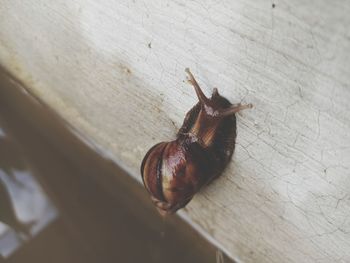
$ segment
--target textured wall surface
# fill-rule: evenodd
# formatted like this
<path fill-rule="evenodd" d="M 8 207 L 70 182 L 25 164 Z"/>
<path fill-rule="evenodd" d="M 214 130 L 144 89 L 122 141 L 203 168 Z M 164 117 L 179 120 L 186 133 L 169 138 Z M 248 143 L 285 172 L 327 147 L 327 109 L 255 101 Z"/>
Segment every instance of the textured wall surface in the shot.
<path fill-rule="evenodd" d="M 174 138 L 186 112 L 197 101 L 193 89 L 186 83 L 184 69 L 189 66 L 208 96 L 214 87 L 233 102 L 252 102 L 255 108 L 242 112 L 238 119 L 238 135 L 235 155 L 224 175 L 203 190 L 180 214 L 196 227 L 206 233 L 233 257 L 243 262 L 350 262 L 350 14 L 350 2 L 346 0 L 296 0 L 292 1 L 250 0 L 195 1 L 177 0 L 124 1 L 62 0 L 55 1 L 33 0 L 0 0 L 0 63 L 25 83 L 31 91 L 44 100 L 91 142 L 121 165 L 140 181 L 139 165 L 147 149 L 157 142 Z"/>

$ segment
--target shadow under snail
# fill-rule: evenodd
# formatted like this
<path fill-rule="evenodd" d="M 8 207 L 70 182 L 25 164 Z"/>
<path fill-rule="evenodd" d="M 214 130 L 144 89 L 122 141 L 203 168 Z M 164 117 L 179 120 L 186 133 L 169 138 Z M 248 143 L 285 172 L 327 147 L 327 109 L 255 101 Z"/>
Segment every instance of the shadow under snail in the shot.
<path fill-rule="evenodd" d="M 252 108 L 252 104 L 243 105 L 239 104 L 233 105 L 225 98 L 219 95 L 218 91 L 215 87 L 210 98 L 206 97 L 188 68 L 187 67 L 188 80 L 193 86 L 197 95 L 199 102 L 187 113 L 182 126 L 178 132 L 176 140 L 169 142 L 161 142 L 155 145 L 148 151 L 143 160 L 141 166 L 141 173 L 144 185 L 150 194 L 151 198 L 159 212 L 163 215 L 175 213 L 179 209 L 184 207 L 200 189 L 203 186 L 220 176 L 232 157 L 235 147 L 236 131 L 236 120 L 235 113 L 248 108 Z"/>

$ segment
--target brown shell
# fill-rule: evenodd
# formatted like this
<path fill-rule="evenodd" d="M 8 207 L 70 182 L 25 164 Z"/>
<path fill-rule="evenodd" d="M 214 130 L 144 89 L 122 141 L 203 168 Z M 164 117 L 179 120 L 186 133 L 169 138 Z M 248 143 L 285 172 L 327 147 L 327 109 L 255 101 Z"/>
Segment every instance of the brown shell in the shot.
<path fill-rule="evenodd" d="M 200 101 L 187 113 L 182 126 L 178 132 L 176 140 L 169 142 L 162 142 L 155 145 L 148 151 L 143 160 L 141 166 L 141 173 L 144 184 L 150 194 L 153 201 L 161 214 L 170 214 L 185 206 L 192 198 L 194 194 L 200 190 L 200 188 L 219 176 L 225 168 L 230 160 L 234 151 L 236 135 L 236 119 L 234 113 L 242 109 L 251 107 L 251 105 L 242 105 L 234 106 L 226 99 L 218 94 L 218 92 L 215 88 L 211 98 L 206 98 L 199 88 L 192 75 L 188 70 L 191 78 L 190 81 L 194 86 Z"/>

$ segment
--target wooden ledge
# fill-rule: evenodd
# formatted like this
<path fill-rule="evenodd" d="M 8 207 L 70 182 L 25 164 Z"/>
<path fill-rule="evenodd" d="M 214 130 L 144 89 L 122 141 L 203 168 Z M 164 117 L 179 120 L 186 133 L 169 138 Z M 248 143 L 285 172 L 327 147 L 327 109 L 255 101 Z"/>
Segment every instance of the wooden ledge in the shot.
<path fill-rule="evenodd" d="M 271 1 L 203 1 L 138 1 L 122 2 L 109 0 L 101 2 L 91 1 L 23 1 L 15 0 L 2 3 L 0 7 L 0 63 L 29 87 L 30 91 L 48 104 L 64 119 L 104 153 L 126 169 L 136 180 L 140 181 L 139 168 L 142 159 L 148 148 L 157 142 L 172 139 L 181 124 L 185 114 L 196 102 L 195 94 L 185 81 L 184 69 L 189 66 L 208 95 L 214 87 L 233 102 L 251 102 L 255 106 L 253 110 L 243 112 L 238 119 L 237 147 L 233 160 L 223 176 L 204 189 L 180 214 L 233 257 L 244 262 L 319 262 L 350 261 L 350 120 L 349 116 L 350 84 L 349 57 L 350 52 L 349 15 L 350 5 L 344 0 L 331 3 L 327 1 L 313 2 L 302 0 L 297 3 L 276 2 L 272 8 Z"/>

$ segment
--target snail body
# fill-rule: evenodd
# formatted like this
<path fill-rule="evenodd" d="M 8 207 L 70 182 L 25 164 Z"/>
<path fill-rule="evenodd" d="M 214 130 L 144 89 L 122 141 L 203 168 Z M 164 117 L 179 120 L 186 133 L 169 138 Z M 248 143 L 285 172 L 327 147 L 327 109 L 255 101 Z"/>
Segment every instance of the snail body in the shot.
<path fill-rule="evenodd" d="M 148 151 L 143 160 L 141 166 L 141 173 L 144 185 L 150 194 L 151 198 L 158 210 L 162 214 L 171 214 L 184 207 L 200 189 L 200 188 L 216 178 L 221 174 L 229 162 L 234 152 L 236 135 L 236 122 L 235 113 L 241 110 L 252 107 L 252 104 L 242 105 L 233 105 L 225 98 L 218 94 L 218 90 L 215 88 L 211 97 L 207 98 L 202 91 L 189 69 L 185 69 L 189 76 L 189 81 L 193 86 L 196 92 L 199 102 L 188 112 L 175 140 L 168 142 L 162 142 L 155 145 Z"/>

